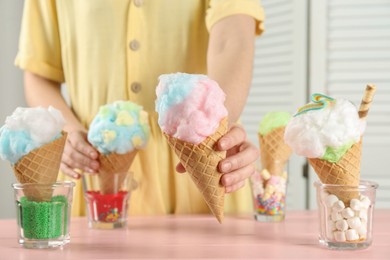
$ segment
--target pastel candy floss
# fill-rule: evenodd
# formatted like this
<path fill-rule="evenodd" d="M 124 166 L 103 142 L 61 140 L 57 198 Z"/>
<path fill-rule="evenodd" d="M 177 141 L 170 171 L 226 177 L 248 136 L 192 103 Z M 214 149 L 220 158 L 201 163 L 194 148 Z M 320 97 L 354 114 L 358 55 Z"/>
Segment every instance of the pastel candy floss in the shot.
<path fill-rule="evenodd" d="M 290 119 L 291 119 L 291 115 L 287 112 L 286 112 L 280 111 L 282 112 L 270 112 L 268 113 L 264 116 L 259 124 L 259 131 L 258 129 L 259 134 L 263 135 L 264 136 L 276 129 L 280 127 L 286 126 Z"/>
<path fill-rule="evenodd" d="M 91 144 L 104 154 L 116 153 L 120 154 L 124 154 L 143 147 L 146 145 L 149 135 L 148 114 L 143 110 L 141 106 L 129 101 L 117 101 L 113 103 L 101 106 L 98 113 L 93 120 L 88 131 L 88 139 Z"/>
<path fill-rule="evenodd" d="M 65 123 L 65 121 L 60 111 L 50 106 L 47 108 L 40 107 L 28 108 L 18 107 L 12 114 L 6 118 L 5 125 L 0 128 L 0 159 L 7 160 L 14 164 L 31 151 L 60 137 L 61 135 L 61 131 Z"/>
<path fill-rule="evenodd" d="M 224 217 L 224 202 L 225 192 L 224 187 L 220 185 L 221 174 L 217 170 L 218 163 L 227 156 L 225 151 L 216 151 L 214 148 L 219 139 L 228 131 L 228 112 L 224 105 L 225 98 L 225 94 L 216 82 L 204 75 L 181 73 L 173 73 L 159 76 L 159 83 L 156 89 L 156 110 L 159 116 L 158 122 L 160 127 L 168 141 L 169 145 L 175 152 L 184 167 L 202 195 L 210 210 L 221 224 Z"/>
<path fill-rule="evenodd" d="M 287 125 L 284 138 L 286 142 L 296 154 L 310 158 L 319 158 L 333 162 L 338 162 L 352 145 L 358 142 L 365 129 L 365 121 L 359 119 L 357 108 L 349 101 L 344 99 L 334 99 L 321 94 L 313 94 L 312 99 L 316 103 L 310 103 L 299 109 L 296 115 L 291 119 Z"/>
<path fill-rule="evenodd" d="M 150 134 L 148 119 L 148 114 L 144 111 L 142 107 L 130 101 L 124 101 L 120 100 L 109 104 L 101 106 L 97 114 L 91 124 L 88 133 L 88 141 L 100 152 L 99 157 L 100 166 L 98 175 L 94 177 L 88 176 L 83 176 L 88 213 L 89 226 L 95 228 L 120 228 L 126 226 L 128 201 L 130 194 L 127 181 L 131 176 L 128 171 L 139 149 L 143 148 L 146 144 Z"/>
<path fill-rule="evenodd" d="M 215 81 L 204 75 L 179 73 L 173 74 L 164 74 L 159 77 L 159 83 L 156 89 L 157 98 L 156 103 L 156 110 L 159 115 L 158 123 L 163 132 L 175 138 L 195 144 L 199 144 L 209 136 L 214 134 L 223 118 L 227 117 L 227 111 L 224 105 L 225 98 L 225 94 Z"/>

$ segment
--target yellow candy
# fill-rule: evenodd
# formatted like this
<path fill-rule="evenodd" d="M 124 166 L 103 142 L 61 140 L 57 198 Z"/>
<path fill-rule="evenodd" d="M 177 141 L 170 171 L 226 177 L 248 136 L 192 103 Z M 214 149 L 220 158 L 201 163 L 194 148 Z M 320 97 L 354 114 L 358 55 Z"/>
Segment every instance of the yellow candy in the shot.
<path fill-rule="evenodd" d="M 130 125 L 134 124 L 134 118 L 126 111 L 120 111 L 119 113 L 118 111 L 117 117 L 115 123 L 118 125 Z"/>
<path fill-rule="evenodd" d="M 261 174 L 261 177 L 265 180 L 269 180 L 271 176 L 271 175 L 267 169 L 263 169 L 260 174 Z"/>
<path fill-rule="evenodd" d="M 134 147 L 139 147 L 143 145 L 143 141 L 141 137 L 139 136 L 134 136 L 132 139 L 132 143 Z"/>
<path fill-rule="evenodd" d="M 112 130 L 104 130 L 103 133 L 103 139 L 104 143 L 108 143 L 115 139 L 116 137 L 116 132 Z"/>

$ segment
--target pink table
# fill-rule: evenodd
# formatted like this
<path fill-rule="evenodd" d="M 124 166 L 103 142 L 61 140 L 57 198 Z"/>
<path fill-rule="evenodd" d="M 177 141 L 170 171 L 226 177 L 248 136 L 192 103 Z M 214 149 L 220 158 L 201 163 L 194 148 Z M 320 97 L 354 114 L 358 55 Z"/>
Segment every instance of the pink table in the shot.
<path fill-rule="evenodd" d="M 213 259 L 390 259 L 390 209 L 375 211 L 374 234 L 374 241 L 372 246 L 367 249 L 355 251 L 336 251 L 325 249 L 319 246 L 317 240 L 317 211 L 310 211 L 288 212 L 286 220 L 281 223 L 265 223 L 255 222 L 251 216 L 228 216 L 221 226 L 212 216 L 184 216 L 138 217 L 129 217 L 128 229 L 116 230 L 93 230 L 87 228 L 86 218 L 73 218 L 71 224 L 71 242 L 62 249 L 35 250 L 21 248 L 16 242 L 16 220 L 0 220 L 0 259 L 17 259 L 38 260 L 51 259 L 57 260 L 64 259 L 132 259 L 138 258 L 171 259 L 198 259 L 202 258 Z"/>

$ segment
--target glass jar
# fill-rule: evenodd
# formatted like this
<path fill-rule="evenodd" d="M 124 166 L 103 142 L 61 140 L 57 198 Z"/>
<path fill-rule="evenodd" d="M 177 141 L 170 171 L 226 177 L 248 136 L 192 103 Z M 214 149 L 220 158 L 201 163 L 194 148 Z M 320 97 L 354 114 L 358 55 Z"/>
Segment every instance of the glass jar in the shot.
<path fill-rule="evenodd" d="M 39 184 L 29 183 L 23 184 L 17 183 L 13 184 L 17 215 L 18 233 L 18 240 L 21 245 L 26 248 L 49 248 L 62 246 L 70 242 L 70 225 L 71 207 L 73 195 L 73 189 L 76 183 L 67 181 L 68 182 L 59 182 L 52 184 Z"/>
<path fill-rule="evenodd" d="M 314 183 L 317 190 L 317 200 L 319 216 L 319 243 L 327 248 L 336 249 L 359 249 L 369 247 L 372 243 L 372 225 L 374 208 L 376 195 L 376 190 L 379 184 L 369 181 L 362 180 L 358 186 L 323 184 L 318 181 Z"/>
<path fill-rule="evenodd" d="M 98 174 L 92 175 L 83 174 L 83 187 L 87 210 L 88 224 L 90 228 L 99 229 L 113 229 L 127 227 L 127 215 L 130 197 L 132 190 L 136 188 L 136 182 L 133 180 L 131 172 L 124 172 L 122 173 L 111 173 L 107 176 L 102 176 Z"/>

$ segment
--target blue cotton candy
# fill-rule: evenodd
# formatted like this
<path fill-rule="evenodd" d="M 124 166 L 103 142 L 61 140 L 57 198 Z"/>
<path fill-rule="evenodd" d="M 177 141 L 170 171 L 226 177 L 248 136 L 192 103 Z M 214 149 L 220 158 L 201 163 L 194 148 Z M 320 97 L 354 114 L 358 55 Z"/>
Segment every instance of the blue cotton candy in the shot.
<path fill-rule="evenodd" d="M 117 101 L 115 102 L 101 107 L 98 113 L 93 120 L 88 131 L 88 141 L 103 154 L 113 153 L 124 154 L 143 147 L 146 143 L 150 132 L 147 120 L 147 113 L 142 110 L 142 107 L 129 101 Z M 108 134 L 111 138 L 106 138 Z M 132 141 L 136 139 L 136 143 Z"/>

